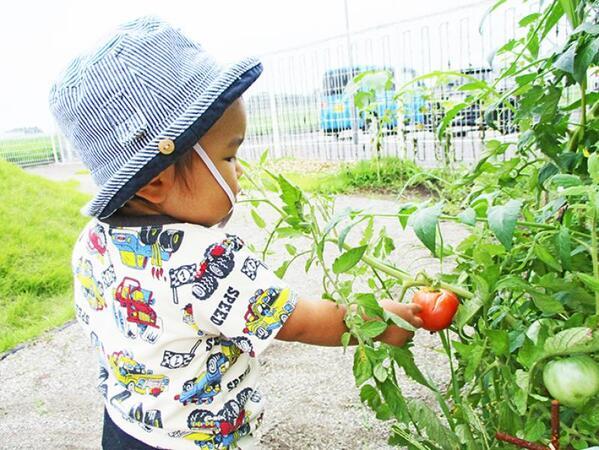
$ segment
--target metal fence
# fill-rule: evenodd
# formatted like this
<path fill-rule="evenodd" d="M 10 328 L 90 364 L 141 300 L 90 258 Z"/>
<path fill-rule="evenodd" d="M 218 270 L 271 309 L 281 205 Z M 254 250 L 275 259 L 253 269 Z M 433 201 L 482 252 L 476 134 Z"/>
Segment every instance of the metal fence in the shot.
<path fill-rule="evenodd" d="M 245 159 L 254 160 L 268 147 L 272 157 L 346 161 L 372 157 L 372 128 L 352 108 L 352 101 L 344 93 L 345 84 L 355 74 L 370 68 L 384 68 L 392 73 L 394 88 L 398 88 L 415 77 L 433 71 L 457 71 L 487 80 L 497 76 L 499 67 L 489 65 L 489 57 L 503 43 L 526 32 L 516 21 L 526 13 L 511 7 L 504 7 L 490 15 L 485 14 L 492 2 L 486 1 L 464 7 L 329 38 L 303 46 L 261 55 L 265 71 L 245 97 L 248 114 L 248 132 L 240 153 Z M 458 161 L 468 162 L 475 161 L 479 155 L 485 138 L 510 139 L 517 130 L 511 124 L 509 110 L 499 111 L 497 115 L 499 130 L 490 129 L 483 123 L 480 105 L 473 106 L 454 119 L 443 141 L 437 139 L 435 131 L 443 112 L 466 95 L 458 89 L 462 81 L 455 78 L 440 82 L 429 79 L 413 84 L 414 91 L 393 104 L 394 123 L 384 130 L 382 153 L 415 160 L 424 165 L 434 165 L 448 156 Z M 24 166 L 76 160 L 76 156 L 66 139 L 56 135 L 6 139 L 0 138 L 0 156 Z M 550 47 L 565 36 L 550 36 L 545 45 Z M 525 8 L 535 8 L 532 1 Z"/>

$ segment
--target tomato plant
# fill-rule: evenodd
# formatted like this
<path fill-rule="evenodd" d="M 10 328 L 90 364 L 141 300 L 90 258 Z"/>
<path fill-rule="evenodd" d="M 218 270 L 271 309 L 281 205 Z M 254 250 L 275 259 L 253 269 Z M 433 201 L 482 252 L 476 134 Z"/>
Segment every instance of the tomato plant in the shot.
<path fill-rule="evenodd" d="M 439 331 L 448 328 L 459 306 L 459 301 L 456 295 L 452 292 L 445 290 L 438 291 L 426 289 L 421 289 L 413 295 L 412 302 L 422 306 L 422 311 L 420 315 L 423 321 L 423 329 L 430 331 Z"/>
<path fill-rule="evenodd" d="M 263 178 L 246 171 L 258 194 L 250 202 L 253 208 L 272 207 L 280 216 L 269 230 L 263 256 L 277 238 L 285 240 L 289 258 L 276 272 L 282 277 L 291 266 L 302 262 L 306 273 L 318 266 L 322 273 L 324 298 L 348 306 L 346 320 L 349 331 L 342 340 L 346 346 L 353 334 L 357 342 L 353 370 L 361 399 L 383 420 L 392 420 L 390 442 L 410 449 L 483 450 L 512 448 L 494 438 L 497 430 L 531 441 L 549 444 L 550 400 L 553 395 L 564 401 L 561 417 L 561 445 L 580 450 L 599 443 L 599 397 L 589 395 L 582 411 L 561 389 L 560 377 L 551 376 L 571 357 L 579 355 L 596 363 L 599 357 L 599 95 L 588 86 L 588 75 L 596 73 L 599 60 L 598 1 L 555 0 L 540 3 L 539 10 L 520 19 L 521 33 L 499 49 L 493 57 L 503 60 L 505 68 L 495 81 L 467 80 L 467 99 L 449 108 L 436 133 L 442 139 L 455 116 L 463 109 L 479 104 L 490 127 L 496 127 L 497 108 L 510 107 L 517 135 L 487 140 L 484 153 L 469 173 L 457 181 L 455 188 L 469 191 L 457 205 L 431 202 L 398 204 L 395 211 L 377 211 L 348 208 L 338 212 L 331 196 L 308 196 L 284 177 L 265 169 Z M 415 365 L 411 346 L 394 348 L 373 340 L 391 322 L 410 330 L 410 325 L 382 309 L 377 302 L 384 297 L 406 302 L 415 289 L 423 287 L 453 291 L 462 301 L 450 328 L 437 334 L 450 366 L 449 386 L 438 386 Z M 401 267 L 394 240 L 386 233 L 387 228 L 411 229 L 441 267 L 440 273 L 410 273 Z M 433 407 L 418 399 L 405 397 L 396 377 L 399 370 L 431 392 L 438 403 Z M 459 222 L 469 233 L 457 246 L 443 240 L 442 222 Z M 560 45 L 544 45 L 559 24 L 570 28 Z M 469 77 L 458 72 L 435 73 L 413 79 L 412 84 L 429 77 Z M 411 89 L 410 83 L 398 89 L 398 99 Z M 382 318 L 375 327 L 362 316 Z"/>

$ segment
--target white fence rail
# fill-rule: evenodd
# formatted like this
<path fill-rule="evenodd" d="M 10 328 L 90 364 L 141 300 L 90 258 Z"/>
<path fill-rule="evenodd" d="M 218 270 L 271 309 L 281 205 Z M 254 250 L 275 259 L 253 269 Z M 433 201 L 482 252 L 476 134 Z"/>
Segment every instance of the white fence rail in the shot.
<path fill-rule="evenodd" d="M 393 72 L 395 89 L 417 76 L 434 71 L 451 71 L 467 73 L 488 80 L 497 75 L 498 67 L 489 66 L 489 58 L 500 45 L 526 31 L 516 23 L 525 13 L 506 6 L 490 15 L 484 15 L 493 2 L 486 1 L 465 7 L 337 36 L 307 45 L 262 55 L 265 71 L 245 97 L 248 113 L 248 132 L 240 156 L 250 160 L 256 159 L 267 147 L 273 157 L 327 160 L 354 160 L 372 157 L 372 146 L 368 126 L 352 109 L 351 101 L 342 92 L 347 79 L 343 71 L 355 73 L 370 68 L 385 68 Z M 488 128 L 482 119 L 481 108 L 476 105 L 454 120 L 444 141 L 440 142 L 434 132 L 444 109 L 463 98 L 458 78 L 438 83 L 428 80 L 414 85 L 414 93 L 394 105 L 395 123 L 385 134 L 382 153 L 412 159 L 427 165 L 434 165 L 444 158 L 444 152 L 451 147 L 454 159 L 466 162 L 475 161 L 480 154 L 483 140 L 491 135 L 500 140 L 517 131 L 511 125 L 508 111 L 498 113 L 499 131 Z M 0 139 L 0 157 L 25 166 L 30 165 L 74 161 L 77 157 L 66 140 L 58 136 L 28 136 L 21 139 Z M 564 40 L 564 36 L 550 36 L 548 46 Z"/>

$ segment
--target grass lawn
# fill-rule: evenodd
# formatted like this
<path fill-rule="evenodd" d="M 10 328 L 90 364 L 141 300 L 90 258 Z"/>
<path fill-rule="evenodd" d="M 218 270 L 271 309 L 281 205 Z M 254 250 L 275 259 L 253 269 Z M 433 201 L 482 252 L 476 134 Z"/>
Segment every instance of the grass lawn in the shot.
<path fill-rule="evenodd" d="M 0 255 L 0 353 L 61 324 L 73 317 L 72 279 L 70 261 L 72 248 L 82 228 L 88 219 L 80 214 L 79 210 L 90 197 L 75 190 L 78 182 L 57 183 L 29 174 L 12 164 L 0 160 L 0 235 L 3 243 Z"/>

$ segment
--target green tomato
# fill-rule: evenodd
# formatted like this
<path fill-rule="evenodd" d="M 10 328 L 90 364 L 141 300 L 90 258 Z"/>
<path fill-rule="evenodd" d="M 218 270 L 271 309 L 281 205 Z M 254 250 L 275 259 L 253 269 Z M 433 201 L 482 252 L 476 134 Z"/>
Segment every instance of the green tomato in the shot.
<path fill-rule="evenodd" d="M 583 405 L 591 398 L 599 393 L 599 364 L 590 357 L 586 355 L 578 355 L 563 359 L 550 361 L 545 367 L 543 373 L 543 381 L 550 394 L 561 403 L 567 406 L 576 407 Z"/>

